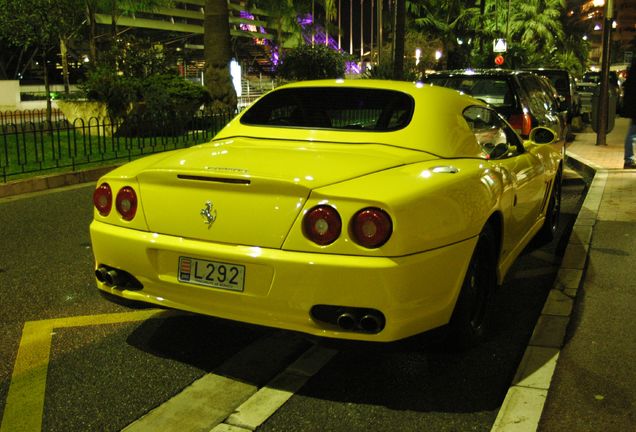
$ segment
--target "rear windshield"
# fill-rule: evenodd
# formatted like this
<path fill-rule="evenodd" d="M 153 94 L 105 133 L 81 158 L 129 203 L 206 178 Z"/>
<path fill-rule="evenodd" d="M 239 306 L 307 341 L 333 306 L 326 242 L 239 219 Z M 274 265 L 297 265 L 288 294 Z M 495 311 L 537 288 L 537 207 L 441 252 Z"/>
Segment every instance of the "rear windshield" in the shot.
<path fill-rule="evenodd" d="M 549 79 L 560 94 L 565 94 L 569 93 L 569 80 L 568 73 L 564 71 L 544 70 L 530 70 L 539 75 L 547 77 Z"/>
<path fill-rule="evenodd" d="M 289 127 L 318 128 L 346 130 L 391 131 L 403 128 L 410 122 L 414 107 L 414 100 L 407 94 L 390 90 L 337 87 L 312 87 L 310 88 L 295 88 L 276 90 L 266 95 L 249 108 L 241 118 L 241 123 L 247 125 Z"/>
<path fill-rule="evenodd" d="M 441 76 L 439 77 L 431 76 L 426 79 L 426 82 L 436 85 L 455 89 L 481 100 L 497 108 L 510 107 L 514 104 L 514 95 L 506 78 L 472 75 L 458 75 L 456 76 Z"/>

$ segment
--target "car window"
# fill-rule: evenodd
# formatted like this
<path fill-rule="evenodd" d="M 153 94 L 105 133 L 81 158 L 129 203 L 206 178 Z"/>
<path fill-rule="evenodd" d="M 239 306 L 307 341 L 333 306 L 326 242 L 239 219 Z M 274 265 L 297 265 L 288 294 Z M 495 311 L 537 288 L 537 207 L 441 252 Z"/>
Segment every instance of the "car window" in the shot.
<path fill-rule="evenodd" d="M 464 118 L 473 132 L 479 144 L 489 159 L 502 159 L 514 156 L 523 152 L 523 146 L 519 137 L 497 112 L 486 107 L 480 106 L 472 106 L 465 109 L 463 113 Z"/>
<path fill-rule="evenodd" d="M 396 91 L 376 89 L 337 87 L 313 87 L 311 88 L 293 88 L 276 90 L 266 95 L 250 107 L 241 118 L 241 123 L 246 125 L 315 128 L 374 131 L 378 132 L 398 130 L 405 127 L 411 120 L 415 102 L 409 95 Z"/>
<path fill-rule="evenodd" d="M 519 80 L 522 87 L 528 96 L 528 102 L 531 112 L 536 115 L 544 113 L 550 109 L 551 103 L 539 81 L 538 77 L 527 74 L 525 75 L 519 75 Z"/>
<path fill-rule="evenodd" d="M 503 107 L 511 108 L 515 103 L 514 91 L 511 89 L 507 79 L 499 77 L 489 76 L 465 75 L 459 75 L 448 77 L 430 77 L 426 81 L 434 85 L 449 87 L 470 95 L 498 108 Z"/>

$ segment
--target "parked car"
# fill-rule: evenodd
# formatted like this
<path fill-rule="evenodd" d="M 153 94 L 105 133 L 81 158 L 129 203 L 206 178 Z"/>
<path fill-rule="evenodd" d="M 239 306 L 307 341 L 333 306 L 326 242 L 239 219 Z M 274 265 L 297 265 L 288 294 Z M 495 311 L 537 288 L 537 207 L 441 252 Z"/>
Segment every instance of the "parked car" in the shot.
<path fill-rule="evenodd" d="M 324 80 L 283 85 L 262 97 L 231 121 L 210 143 L 151 156 L 121 166 L 100 179 L 93 195 L 94 219 L 90 227 L 97 287 L 109 295 L 223 318 L 340 339 L 388 342 L 446 325 L 460 347 L 478 342 L 489 324 L 488 306 L 494 291 L 518 255 L 536 234 L 550 240 L 558 224 L 561 194 L 562 153 L 554 131 L 535 127 L 526 143 L 495 110 L 476 99 L 445 88 L 413 83 L 370 80 Z"/>
<path fill-rule="evenodd" d="M 581 115 L 583 122 L 587 123 L 591 123 L 592 103 L 594 92 L 598 89 L 598 84 L 594 82 L 577 81 L 577 87 L 581 102 Z"/>
<path fill-rule="evenodd" d="M 623 91 L 622 86 L 617 73 L 614 71 L 608 71 L 608 78 L 609 90 L 613 95 L 616 101 L 616 112 L 619 113 L 622 111 L 623 101 Z M 587 83 L 593 83 L 597 85 L 601 82 L 601 71 L 588 71 L 584 73 L 581 81 Z"/>
<path fill-rule="evenodd" d="M 544 89 L 550 100 L 550 105 L 555 113 L 558 113 L 562 124 L 564 128 L 563 133 L 567 140 L 574 137 L 570 133 L 573 126 L 571 122 L 568 119 L 568 113 L 565 99 L 554 86 L 549 78 L 539 75 L 540 81 Z"/>
<path fill-rule="evenodd" d="M 581 115 L 581 105 L 580 96 L 576 85 L 576 81 L 571 73 L 564 69 L 546 68 L 534 68 L 530 69 L 526 69 L 549 79 L 557 90 L 558 94 L 564 98 L 564 107 L 567 111 L 567 121 L 570 125 L 574 119 Z"/>
<path fill-rule="evenodd" d="M 539 76 L 529 71 L 494 69 L 466 69 L 435 72 L 427 75 L 423 78 L 424 82 L 440 86 L 449 87 L 484 101 L 494 107 L 522 137 L 527 138 L 534 127 L 543 126 L 550 128 L 558 133 L 564 143 L 566 135 L 566 126 L 563 122 L 559 109 L 553 106 L 552 98 L 546 93 L 545 87 Z"/>

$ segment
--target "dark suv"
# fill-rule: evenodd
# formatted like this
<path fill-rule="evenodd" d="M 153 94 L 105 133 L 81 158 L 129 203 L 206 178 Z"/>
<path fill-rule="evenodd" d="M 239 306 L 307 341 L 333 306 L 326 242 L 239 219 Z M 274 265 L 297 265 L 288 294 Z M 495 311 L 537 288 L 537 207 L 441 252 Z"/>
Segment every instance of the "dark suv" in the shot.
<path fill-rule="evenodd" d="M 497 69 L 479 69 L 475 70 L 458 70 L 434 72 L 425 76 L 423 81 L 431 84 L 453 88 L 483 101 L 494 107 L 523 138 L 527 138 L 531 129 L 537 126 L 549 127 L 559 134 L 561 138 L 565 141 L 566 128 L 559 111 L 555 106 L 553 97 L 547 93 L 541 77 L 529 71 L 525 71 Z"/>
<path fill-rule="evenodd" d="M 575 117 L 579 117 L 581 114 L 581 100 L 577 88 L 576 82 L 573 76 L 566 69 L 538 68 L 533 69 L 527 69 L 533 72 L 546 77 L 552 82 L 558 93 L 564 100 L 564 106 L 567 111 L 567 119 L 569 125 Z"/>

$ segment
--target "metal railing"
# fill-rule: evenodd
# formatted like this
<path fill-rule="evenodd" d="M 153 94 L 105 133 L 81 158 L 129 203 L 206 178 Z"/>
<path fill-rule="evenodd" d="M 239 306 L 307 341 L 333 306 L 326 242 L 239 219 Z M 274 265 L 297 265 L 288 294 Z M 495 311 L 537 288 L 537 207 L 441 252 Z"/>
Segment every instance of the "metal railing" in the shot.
<path fill-rule="evenodd" d="M 61 116 L 56 116 L 50 121 L 46 120 L 45 112 L 7 113 L 0 113 L 0 178 L 2 182 L 23 178 L 39 174 L 73 171 L 129 161 L 144 155 L 191 146 L 209 141 L 236 113 L 201 113 L 189 118 L 174 116 L 133 116 L 117 121 L 106 118 L 77 119 L 71 122 Z"/>
<path fill-rule="evenodd" d="M 20 124 L 29 122 L 40 123 L 46 120 L 46 109 L 35 109 L 33 110 L 20 110 L 0 112 L 0 126 L 4 126 L 14 124 Z M 64 115 L 60 109 L 52 109 L 52 118 L 51 120 L 56 122 L 64 119 Z"/>

